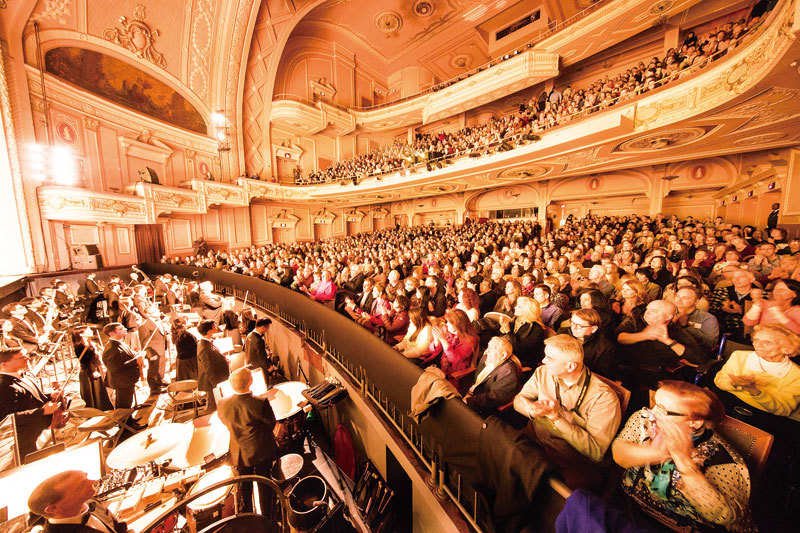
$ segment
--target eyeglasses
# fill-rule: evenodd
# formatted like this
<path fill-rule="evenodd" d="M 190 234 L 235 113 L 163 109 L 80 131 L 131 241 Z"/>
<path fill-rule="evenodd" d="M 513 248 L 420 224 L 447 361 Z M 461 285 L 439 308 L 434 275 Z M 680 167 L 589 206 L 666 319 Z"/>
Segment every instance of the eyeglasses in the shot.
<path fill-rule="evenodd" d="M 654 413 L 658 412 L 659 413 L 668 416 L 685 417 L 690 416 L 687 414 L 676 412 L 666 410 L 664 407 L 656 403 L 651 410 Z"/>
<path fill-rule="evenodd" d="M 573 320 L 571 323 L 573 327 L 581 329 L 587 329 L 593 327 L 593 325 L 588 324 L 584 324 L 578 323 Z"/>

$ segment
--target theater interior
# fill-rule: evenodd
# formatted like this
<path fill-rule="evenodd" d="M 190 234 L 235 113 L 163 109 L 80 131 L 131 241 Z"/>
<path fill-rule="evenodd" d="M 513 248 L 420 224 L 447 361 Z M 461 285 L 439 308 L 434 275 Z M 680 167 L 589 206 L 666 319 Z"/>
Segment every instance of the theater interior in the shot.
<path fill-rule="evenodd" d="M 800 0 L 0 0 L 0 324 L 0 386 L 0 409 L 0 531 L 86 531 L 57 528 L 56 503 L 36 513 L 34 496 L 53 474 L 76 468 L 95 481 L 93 497 L 131 532 L 314 531 L 436 532 L 451 531 L 790 531 L 800 487 Z M 255 468 L 240 463 L 240 429 L 223 413 L 239 396 L 239 368 L 253 369 L 251 390 L 272 415 L 269 459 Z M 558 387 L 578 383 L 555 376 L 557 415 L 533 415 L 523 402 L 551 402 L 525 395 L 538 376 L 554 372 L 552 353 L 577 338 L 587 378 L 573 407 L 565 408 Z M 615 425 L 592 458 L 562 425 L 566 424 L 596 445 L 583 397 L 599 382 L 614 397 Z M 590 364 L 588 342 L 576 332 L 576 317 L 601 334 L 621 363 L 611 376 Z M 536 420 L 599 473 L 585 486 L 567 475 Z M 142 363 L 128 406 L 106 357 L 113 344 Z M 725 408 L 720 418 L 664 408 L 663 398 L 693 395 Z M 517 364 L 511 395 L 474 401 L 501 365 Z M 192 374 L 182 371 L 177 318 L 198 346 Z M 200 346 L 213 337 L 225 374 L 211 381 Z M 646 342 L 665 350 L 676 364 L 640 365 Z M 539 328 L 535 357 L 524 359 L 523 327 Z M 658 448 L 660 455 L 643 466 L 630 459 L 632 446 Z M 737 466 L 744 497 L 719 485 L 736 485 L 716 461 Z M 467 338 L 472 348 L 459 371 L 447 359 Z M 652 435 L 635 445 L 633 423 L 648 418 Z M 29 443 L 27 425 L 32 412 L 47 428 Z M 408 351 L 428 323 L 432 338 L 417 352 Z M 255 338 L 274 362 L 255 364 Z M 668 316 L 657 329 L 652 306 L 658 302 Z M 678 293 L 687 283 L 698 303 L 687 305 Z M 760 353 L 767 341 L 785 348 L 772 357 Z M 515 297 L 535 308 L 535 320 L 526 317 Z M 82 358 L 88 344 L 97 356 L 93 369 Z M 741 353 L 743 374 L 728 376 Z M 709 343 L 696 340 L 714 322 Z M 390 325 L 404 312 L 403 330 Z"/>

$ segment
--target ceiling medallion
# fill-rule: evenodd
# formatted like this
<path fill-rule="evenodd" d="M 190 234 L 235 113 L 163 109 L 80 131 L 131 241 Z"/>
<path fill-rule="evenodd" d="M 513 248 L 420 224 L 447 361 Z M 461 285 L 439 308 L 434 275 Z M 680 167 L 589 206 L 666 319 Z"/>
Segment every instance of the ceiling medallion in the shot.
<path fill-rule="evenodd" d="M 651 14 L 656 15 L 661 14 L 670 9 L 675 4 L 675 0 L 660 0 L 653 4 L 649 10 Z"/>
<path fill-rule="evenodd" d="M 103 38 L 127 49 L 139 57 L 147 60 L 162 68 L 166 68 L 166 61 L 163 54 L 155 50 L 154 39 L 159 36 L 159 31 L 151 28 L 144 22 L 145 14 L 145 8 L 142 4 L 136 3 L 134 10 L 133 20 L 129 20 L 124 15 L 118 19 L 123 28 L 108 28 L 103 31 Z"/>
<path fill-rule="evenodd" d="M 624 142 L 617 146 L 613 151 L 616 152 L 651 152 L 685 145 L 695 141 L 704 136 L 707 132 L 706 128 L 697 127 L 693 127 L 654 133 L 634 138 Z"/>
<path fill-rule="evenodd" d="M 470 66 L 472 61 L 472 57 L 468 54 L 457 54 L 451 58 L 450 62 L 450 66 L 454 68 L 461 69 L 466 69 Z"/>
<path fill-rule="evenodd" d="M 428 0 L 417 0 L 413 6 L 413 11 L 416 16 L 420 18 L 426 18 L 432 15 L 435 10 L 435 5 L 432 1 Z"/>
<path fill-rule="evenodd" d="M 530 167 L 524 167 L 505 170 L 498 174 L 497 179 L 503 181 L 532 180 L 544 176 L 549 172 L 549 168 L 538 166 L 532 166 Z"/>
<path fill-rule="evenodd" d="M 397 13 L 393 11 L 384 11 L 377 14 L 374 20 L 376 27 L 382 32 L 388 35 L 396 32 L 402 27 L 403 21 L 402 17 Z"/>

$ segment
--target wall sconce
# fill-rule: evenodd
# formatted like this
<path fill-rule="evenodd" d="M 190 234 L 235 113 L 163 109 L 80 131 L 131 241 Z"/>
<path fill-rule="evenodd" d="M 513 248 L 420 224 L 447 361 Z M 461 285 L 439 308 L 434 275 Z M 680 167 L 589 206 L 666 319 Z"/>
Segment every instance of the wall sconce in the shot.
<path fill-rule="evenodd" d="M 776 186 L 776 182 L 770 182 L 767 187 L 768 190 L 774 190 Z"/>

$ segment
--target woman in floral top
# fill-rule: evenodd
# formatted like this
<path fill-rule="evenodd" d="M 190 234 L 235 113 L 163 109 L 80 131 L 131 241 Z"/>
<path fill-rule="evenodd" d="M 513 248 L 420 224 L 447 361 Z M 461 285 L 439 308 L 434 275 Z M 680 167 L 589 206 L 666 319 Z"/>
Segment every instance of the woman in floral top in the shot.
<path fill-rule="evenodd" d="M 652 410 L 643 409 L 633 414 L 612 445 L 613 459 L 625 469 L 622 482 L 624 491 L 648 513 L 660 521 L 674 526 L 695 528 L 704 531 L 724 530 L 741 532 L 753 530 L 748 505 L 750 486 L 749 473 L 740 456 L 712 428 L 724 418 L 724 408 L 716 396 L 708 390 L 681 381 L 662 381 L 655 395 L 655 404 Z"/>

